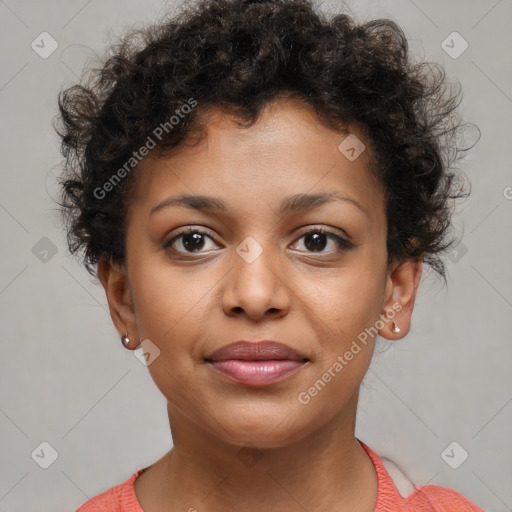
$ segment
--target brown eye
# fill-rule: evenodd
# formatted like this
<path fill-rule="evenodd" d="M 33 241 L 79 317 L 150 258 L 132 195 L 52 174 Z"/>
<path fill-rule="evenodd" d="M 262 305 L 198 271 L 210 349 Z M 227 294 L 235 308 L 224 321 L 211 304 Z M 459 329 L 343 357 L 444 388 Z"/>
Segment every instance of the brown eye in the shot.
<path fill-rule="evenodd" d="M 179 233 L 164 244 L 163 248 L 166 249 L 170 248 L 176 252 L 181 253 L 192 253 L 202 251 L 207 244 L 206 239 L 213 240 L 206 232 L 193 228 L 189 228 L 181 233 Z"/>
<path fill-rule="evenodd" d="M 352 247 L 352 244 L 343 238 L 333 233 L 320 228 L 316 228 L 302 235 L 298 240 L 304 239 L 303 244 L 307 252 L 333 252 L 328 250 L 324 251 L 325 248 L 329 246 L 329 241 L 334 241 L 334 248 L 331 250 L 340 249 L 348 249 Z"/>

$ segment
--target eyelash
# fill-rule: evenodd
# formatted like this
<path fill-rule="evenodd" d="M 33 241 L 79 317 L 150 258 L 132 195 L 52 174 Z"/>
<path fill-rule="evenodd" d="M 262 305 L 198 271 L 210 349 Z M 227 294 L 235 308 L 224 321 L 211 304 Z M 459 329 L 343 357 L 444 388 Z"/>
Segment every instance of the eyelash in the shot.
<path fill-rule="evenodd" d="M 329 238 L 333 239 L 338 245 L 340 249 L 347 250 L 354 247 L 353 243 L 334 233 L 323 228 L 314 228 L 304 233 L 295 240 L 299 240 L 308 235 L 313 233 L 317 233 L 325 235 Z M 207 237 L 215 241 L 207 232 L 201 230 L 201 229 L 189 227 L 178 233 L 171 239 L 164 243 L 163 248 L 166 249 L 171 249 L 172 244 L 180 238 L 187 234 L 196 233 Z M 173 250 L 179 254 L 200 254 L 200 252 L 183 252 Z M 308 253 L 315 254 L 315 251 L 307 251 Z M 318 252 L 318 254 L 323 254 L 322 252 Z"/>

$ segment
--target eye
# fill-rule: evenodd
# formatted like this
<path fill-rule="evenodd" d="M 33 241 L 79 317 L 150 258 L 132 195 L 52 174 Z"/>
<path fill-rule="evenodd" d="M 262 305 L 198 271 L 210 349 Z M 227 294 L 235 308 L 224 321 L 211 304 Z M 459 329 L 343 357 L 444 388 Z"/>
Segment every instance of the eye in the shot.
<path fill-rule="evenodd" d="M 190 227 L 177 234 L 171 239 L 164 243 L 163 248 L 166 249 L 171 249 L 175 252 L 180 253 L 192 253 L 199 252 L 205 248 L 208 244 L 204 241 L 208 239 L 214 242 L 213 238 L 204 231 Z M 206 250 L 208 250 L 207 246 Z"/>
<path fill-rule="evenodd" d="M 334 233 L 321 228 L 314 228 L 303 234 L 298 240 L 304 239 L 303 244 L 307 252 L 321 252 L 328 253 L 333 251 L 324 251 L 323 249 L 328 246 L 329 241 L 333 241 L 334 249 L 332 250 L 340 249 L 344 250 L 352 248 L 353 244 L 344 238 Z"/>
<path fill-rule="evenodd" d="M 189 227 L 183 230 L 164 243 L 163 248 L 170 249 L 175 252 L 185 254 L 199 253 L 214 249 L 216 245 L 215 241 L 208 233 L 197 228 Z M 303 244 L 307 252 L 329 253 L 338 249 L 347 250 L 353 247 L 353 244 L 344 238 L 330 231 L 320 228 L 314 228 L 303 234 L 298 240 L 304 239 Z M 329 241 L 335 247 L 327 251 L 323 250 L 329 245 Z M 213 246 L 209 248 L 207 240 L 213 241 Z"/>

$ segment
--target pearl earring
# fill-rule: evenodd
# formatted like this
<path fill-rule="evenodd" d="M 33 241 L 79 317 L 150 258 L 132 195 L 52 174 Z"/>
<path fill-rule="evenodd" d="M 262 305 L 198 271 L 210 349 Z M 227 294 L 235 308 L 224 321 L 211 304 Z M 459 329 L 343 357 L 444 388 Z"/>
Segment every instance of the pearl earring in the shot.
<path fill-rule="evenodd" d="M 126 349 L 128 349 L 130 341 L 129 337 L 127 332 L 125 335 L 121 337 L 121 341 L 123 345 Z"/>
<path fill-rule="evenodd" d="M 394 322 L 392 322 L 391 332 L 392 331 L 394 333 L 399 333 L 401 330 L 398 325 Z"/>

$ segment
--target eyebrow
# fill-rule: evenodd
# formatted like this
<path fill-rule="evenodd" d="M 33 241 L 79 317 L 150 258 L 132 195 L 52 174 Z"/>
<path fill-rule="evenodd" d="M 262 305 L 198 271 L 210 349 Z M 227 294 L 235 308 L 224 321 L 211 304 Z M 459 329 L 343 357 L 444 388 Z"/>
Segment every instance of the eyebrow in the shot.
<path fill-rule="evenodd" d="M 334 192 L 321 192 L 312 194 L 300 193 L 284 198 L 281 203 L 280 212 L 282 216 L 299 213 L 320 207 L 336 200 L 347 202 L 355 206 L 369 216 L 367 209 L 354 199 Z M 215 212 L 227 211 L 228 207 L 222 199 L 210 196 L 200 195 L 181 195 L 177 196 L 170 196 L 152 208 L 150 212 L 150 216 L 159 211 L 165 208 L 173 206 L 180 206 L 195 210 Z"/>

